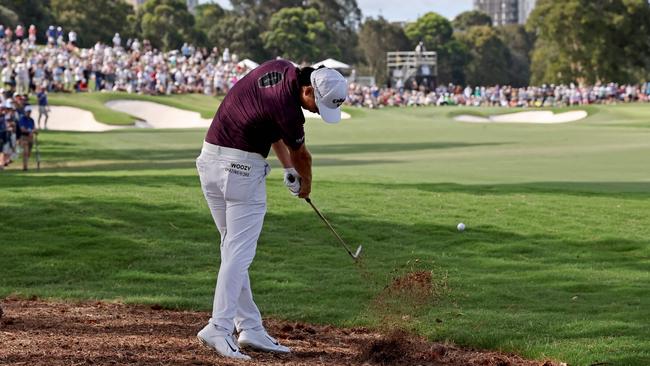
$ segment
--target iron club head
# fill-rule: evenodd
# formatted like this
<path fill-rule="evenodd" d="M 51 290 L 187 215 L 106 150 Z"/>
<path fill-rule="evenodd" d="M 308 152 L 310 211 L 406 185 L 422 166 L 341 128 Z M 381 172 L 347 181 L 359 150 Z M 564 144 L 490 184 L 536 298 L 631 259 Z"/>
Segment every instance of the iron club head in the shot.
<path fill-rule="evenodd" d="M 352 256 L 355 260 L 359 258 L 361 254 L 362 248 L 362 246 L 359 246 L 356 251 Z"/>

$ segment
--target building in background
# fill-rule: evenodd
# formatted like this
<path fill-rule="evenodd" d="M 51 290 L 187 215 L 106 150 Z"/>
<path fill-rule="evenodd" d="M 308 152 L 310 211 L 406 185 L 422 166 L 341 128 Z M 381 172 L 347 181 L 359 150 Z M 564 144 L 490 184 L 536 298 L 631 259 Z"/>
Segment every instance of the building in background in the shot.
<path fill-rule="evenodd" d="M 533 10 L 535 7 L 537 0 L 519 0 L 519 18 L 518 20 L 519 24 L 525 24 L 530 14 Z"/>
<path fill-rule="evenodd" d="M 537 0 L 474 0 L 474 9 L 481 11 L 489 15 L 492 19 L 495 26 L 510 24 L 525 24 L 528 17 L 535 6 Z"/>
<path fill-rule="evenodd" d="M 474 8 L 487 14 L 491 17 L 494 25 L 497 26 L 509 24 L 518 24 L 519 14 L 518 0 L 474 0 Z"/>

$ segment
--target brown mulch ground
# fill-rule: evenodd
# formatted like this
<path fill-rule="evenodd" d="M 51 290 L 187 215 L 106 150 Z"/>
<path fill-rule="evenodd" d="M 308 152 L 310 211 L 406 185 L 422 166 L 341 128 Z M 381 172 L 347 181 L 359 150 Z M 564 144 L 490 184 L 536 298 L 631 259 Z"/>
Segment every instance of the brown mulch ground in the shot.
<path fill-rule="evenodd" d="M 78 303 L 47 302 L 36 299 L 28 300 L 7 298 L 0 302 L 4 314 L 0 319 L 0 365 L 251 365 L 466 365 L 497 366 L 516 365 L 555 366 L 555 363 L 524 360 L 518 356 L 459 348 L 451 345 L 432 343 L 402 332 L 383 335 L 361 328 L 344 329 L 272 320 L 265 322 L 269 332 L 294 351 L 289 356 L 247 352 L 255 361 L 233 362 L 219 358 L 215 353 L 199 344 L 195 336 L 209 318 L 208 312 L 166 311 L 159 307 L 134 306 L 100 302 Z"/>

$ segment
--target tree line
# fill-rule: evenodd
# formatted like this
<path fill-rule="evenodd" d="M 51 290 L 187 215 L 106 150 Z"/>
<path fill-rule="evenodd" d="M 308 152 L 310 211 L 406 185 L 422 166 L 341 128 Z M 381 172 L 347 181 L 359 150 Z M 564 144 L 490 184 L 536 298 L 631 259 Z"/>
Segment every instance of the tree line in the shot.
<path fill-rule="evenodd" d="M 645 0 L 539 0 L 526 25 L 493 26 L 489 15 L 474 11 L 463 12 L 452 21 L 434 12 L 426 13 L 415 21 L 406 24 L 390 22 L 381 17 L 363 19 L 356 0 L 231 0 L 232 9 L 225 9 L 214 3 L 198 5 L 193 14 L 188 11 L 185 0 L 148 0 L 136 10 L 123 0 L 0 0 L 0 23 L 6 25 L 37 25 L 41 38 L 49 25 L 58 25 L 77 32 L 79 46 L 89 47 L 98 41 L 109 43 L 116 31 L 124 38 L 146 38 L 156 47 L 163 50 L 177 49 L 186 42 L 202 47 L 227 47 L 241 57 L 261 61 L 279 56 L 299 62 L 319 60 L 330 56 L 355 65 L 360 75 L 374 75 L 380 84 L 387 82 L 385 52 L 411 50 L 421 41 L 426 49 L 439 53 L 439 83 L 482 85 L 507 84 L 520 87 L 529 84 L 609 81 L 626 82 L 648 79 L 650 72 L 650 3 Z"/>

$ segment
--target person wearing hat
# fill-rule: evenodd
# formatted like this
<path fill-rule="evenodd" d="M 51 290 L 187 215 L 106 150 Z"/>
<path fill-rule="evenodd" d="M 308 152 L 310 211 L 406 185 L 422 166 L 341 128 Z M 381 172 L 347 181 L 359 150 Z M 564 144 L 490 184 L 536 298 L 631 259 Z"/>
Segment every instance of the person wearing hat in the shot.
<path fill-rule="evenodd" d="M 23 114 L 18 123 L 18 128 L 20 131 L 20 141 L 23 151 L 23 170 L 26 171 L 28 170 L 28 162 L 31 155 L 31 151 L 33 146 L 34 138 L 34 134 L 38 132 L 35 128 L 35 122 L 31 117 L 31 113 L 32 109 L 31 105 L 26 105 L 23 110 Z"/>
<path fill-rule="evenodd" d="M 202 189 L 221 238 L 220 248 L 221 260 L 214 297 L 212 316 L 208 323 L 197 335 L 201 342 L 226 358 L 251 359 L 241 351 L 240 347 L 270 352 L 289 353 L 290 349 L 282 345 L 265 331 L 260 313 L 253 299 L 248 271 L 254 257 L 266 210 L 266 196 L 265 179 L 271 170 L 266 160 L 271 148 L 284 168 L 286 184 L 292 194 L 301 198 L 308 198 L 311 191 L 311 155 L 305 144 L 303 108 L 319 115 L 328 123 L 337 123 L 341 118 L 340 107 L 347 97 L 347 82 L 339 72 L 329 69 L 297 68 L 287 60 L 273 60 L 259 66 L 236 83 L 223 100 L 206 135 L 201 153 L 196 162 Z M 237 341 L 233 338 L 236 330 L 239 335 Z"/>
<path fill-rule="evenodd" d="M 46 131 L 48 122 L 50 109 L 48 101 L 47 92 L 44 87 L 38 87 L 37 99 L 39 108 L 38 123 L 38 128 L 41 129 L 41 122 L 43 116 L 44 118 L 44 122 L 43 127 Z"/>
<path fill-rule="evenodd" d="M 16 143 L 20 132 L 17 126 L 15 107 L 12 99 L 6 99 L 2 106 L 2 112 L 6 128 L 5 137 L 5 143 L 2 149 L 4 153 L 4 166 L 8 166 L 16 157 Z"/>

